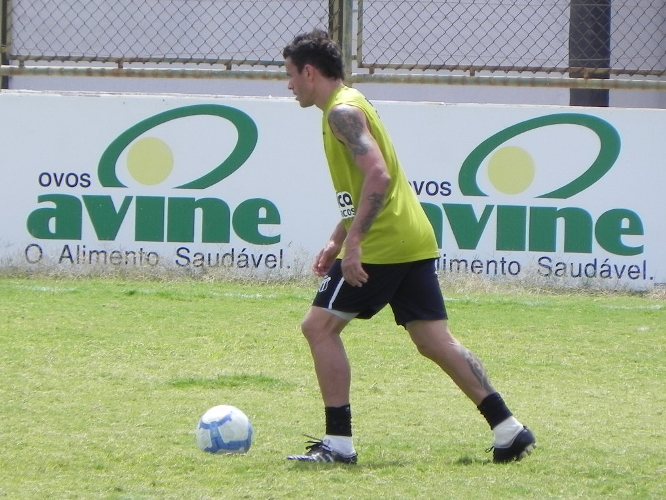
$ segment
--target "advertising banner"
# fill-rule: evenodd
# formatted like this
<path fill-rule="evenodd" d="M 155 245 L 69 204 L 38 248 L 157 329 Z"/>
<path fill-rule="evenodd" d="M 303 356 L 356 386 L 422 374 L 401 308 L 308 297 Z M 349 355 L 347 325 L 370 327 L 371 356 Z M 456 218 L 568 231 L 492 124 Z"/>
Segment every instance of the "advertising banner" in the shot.
<path fill-rule="evenodd" d="M 249 275 L 290 276 L 308 273 L 313 257 L 324 244 L 339 219 L 339 206 L 329 179 L 321 140 L 321 113 L 317 108 L 301 109 L 293 99 L 80 94 L 0 93 L 0 166 L 3 182 L 0 188 L 0 266 L 5 268 L 70 270 L 76 274 L 99 268 L 171 268 L 198 271 L 221 269 Z M 557 285 L 619 287 L 642 290 L 666 282 L 664 217 L 666 201 L 661 192 L 666 184 L 666 110 L 599 109 L 533 106 L 445 105 L 436 103 L 374 102 L 394 139 L 402 164 L 435 230 L 442 251 L 438 264 L 441 273 L 468 273 L 492 279 L 533 280 Z"/>

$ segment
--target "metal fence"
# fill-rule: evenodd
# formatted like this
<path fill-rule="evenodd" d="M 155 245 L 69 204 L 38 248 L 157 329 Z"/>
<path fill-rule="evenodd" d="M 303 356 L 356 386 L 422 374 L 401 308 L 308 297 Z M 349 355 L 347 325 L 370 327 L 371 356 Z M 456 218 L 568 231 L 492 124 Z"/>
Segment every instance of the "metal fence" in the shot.
<path fill-rule="evenodd" d="M 418 1 L 378 0 L 280 1 L 151 0 L 1 0 L 1 75 L 72 75 L 157 76 L 243 78 L 283 78 L 281 49 L 298 33 L 317 27 L 326 27 L 343 48 L 348 81 L 455 83 L 554 86 L 577 88 L 625 88 L 666 90 L 666 5 L 664 0 L 445 0 Z"/>

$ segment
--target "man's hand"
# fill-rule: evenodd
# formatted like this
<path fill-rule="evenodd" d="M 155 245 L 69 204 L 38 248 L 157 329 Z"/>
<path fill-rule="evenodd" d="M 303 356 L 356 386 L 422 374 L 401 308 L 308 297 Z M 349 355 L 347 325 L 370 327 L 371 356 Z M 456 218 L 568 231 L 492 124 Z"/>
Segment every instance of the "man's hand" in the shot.
<path fill-rule="evenodd" d="M 367 282 L 368 276 L 362 267 L 361 258 L 361 251 L 360 247 L 348 248 L 346 248 L 345 256 L 341 263 L 341 268 L 345 281 L 352 286 L 356 287 L 360 287 Z"/>
<path fill-rule="evenodd" d="M 328 272 L 335 261 L 340 251 L 340 246 L 331 241 L 326 247 L 319 252 L 315 259 L 312 269 L 315 275 L 323 278 Z"/>

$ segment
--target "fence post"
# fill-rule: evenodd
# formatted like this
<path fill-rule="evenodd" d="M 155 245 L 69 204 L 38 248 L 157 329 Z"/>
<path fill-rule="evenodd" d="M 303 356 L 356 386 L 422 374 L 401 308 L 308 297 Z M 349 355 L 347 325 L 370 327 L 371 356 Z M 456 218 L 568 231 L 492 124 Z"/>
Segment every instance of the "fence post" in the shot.
<path fill-rule="evenodd" d="M 0 65 L 5 66 L 9 64 L 8 54 L 9 50 L 8 42 L 9 40 L 9 23 L 8 19 L 9 15 L 9 0 L 0 0 Z M 9 88 L 9 76 L 2 76 L 0 79 L 0 90 L 7 89 Z"/>
<path fill-rule="evenodd" d="M 571 0 L 570 9 L 569 52 L 569 65 L 572 69 L 568 75 L 573 78 L 596 78 L 609 79 L 611 44 L 611 0 Z M 570 89 L 570 105 L 609 107 L 609 90 Z"/>
<path fill-rule="evenodd" d="M 329 0 L 329 33 L 331 37 L 340 47 L 342 54 L 345 80 L 348 81 L 352 73 L 352 46 L 353 40 L 352 33 L 353 11 L 353 0 Z"/>
<path fill-rule="evenodd" d="M 341 46 L 342 38 L 342 13 L 341 0 L 328 0 L 329 7 L 328 28 L 329 36 L 337 43 Z"/>
<path fill-rule="evenodd" d="M 352 56 L 353 52 L 352 48 L 353 42 L 353 32 L 352 28 L 353 20 L 353 0 L 345 0 L 342 2 L 343 6 L 343 11 L 342 46 L 341 44 L 344 68 L 345 81 L 349 82 L 352 74 Z"/>

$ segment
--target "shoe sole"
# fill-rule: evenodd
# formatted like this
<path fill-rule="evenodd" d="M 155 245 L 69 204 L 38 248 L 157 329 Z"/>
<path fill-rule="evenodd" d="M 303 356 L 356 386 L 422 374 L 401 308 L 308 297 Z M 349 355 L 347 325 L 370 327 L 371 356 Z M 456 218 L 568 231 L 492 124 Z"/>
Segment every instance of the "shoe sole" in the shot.
<path fill-rule="evenodd" d="M 335 460 L 331 461 L 315 460 L 307 460 L 287 457 L 287 461 L 299 463 L 303 464 L 322 465 L 326 466 L 337 465 L 349 466 L 350 465 L 357 465 L 357 461 L 345 461 Z"/>
<path fill-rule="evenodd" d="M 533 443 L 529 445 L 516 457 L 515 461 L 519 461 L 525 458 L 533 452 L 536 447 L 536 443 Z"/>

